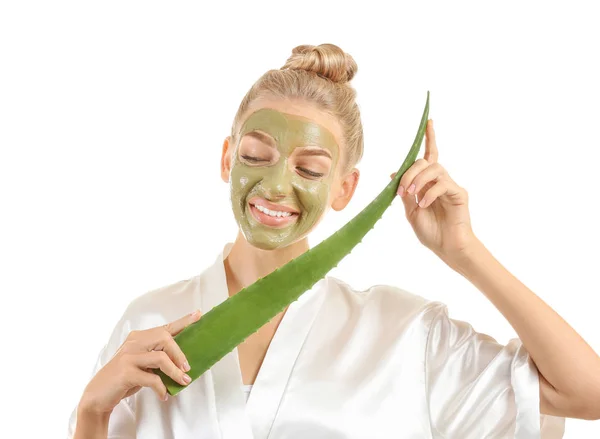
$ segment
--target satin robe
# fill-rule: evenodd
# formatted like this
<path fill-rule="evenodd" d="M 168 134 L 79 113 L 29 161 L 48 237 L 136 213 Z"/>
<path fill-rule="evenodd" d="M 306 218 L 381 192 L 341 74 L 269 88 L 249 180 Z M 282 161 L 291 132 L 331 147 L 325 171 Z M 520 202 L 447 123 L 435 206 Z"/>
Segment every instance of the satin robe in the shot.
<path fill-rule="evenodd" d="M 356 291 L 341 280 L 327 276 L 290 305 L 273 338 L 247 401 L 236 348 L 176 396 L 162 403 L 151 389 L 145 388 L 119 403 L 109 420 L 109 438 L 130 439 L 267 439 L 367 439 L 410 438 L 481 439 L 485 438 L 558 439 L 564 435 L 564 418 L 540 415 L 538 371 L 518 338 L 503 346 L 487 335 L 475 332 L 468 323 L 449 319 L 445 305 L 428 300 L 396 287 L 377 285 L 365 291 Z M 229 242 L 211 266 L 197 276 L 150 292 L 137 298 L 129 305 L 97 360 L 94 373 L 109 361 L 131 330 L 155 327 L 177 319 L 198 308 L 205 313 L 229 297 L 223 261 L 232 246 Z M 69 420 L 68 437 L 72 438 L 76 421 L 76 407 Z"/>

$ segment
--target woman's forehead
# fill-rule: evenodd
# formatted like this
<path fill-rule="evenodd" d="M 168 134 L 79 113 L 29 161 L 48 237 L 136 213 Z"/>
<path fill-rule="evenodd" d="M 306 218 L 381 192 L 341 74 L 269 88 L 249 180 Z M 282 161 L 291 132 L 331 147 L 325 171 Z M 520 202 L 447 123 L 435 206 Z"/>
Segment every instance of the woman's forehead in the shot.
<path fill-rule="evenodd" d="M 291 119 L 314 124 L 320 127 L 321 130 L 329 132 L 334 138 L 337 145 L 342 145 L 343 141 L 343 133 L 342 128 L 337 118 L 327 112 L 322 110 L 312 103 L 300 98 L 290 98 L 282 99 L 278 98 L 260 97 L 251 104 L 248 111 L 249 116 L 244 119 L 247 121 L 251 115 L 262 109 L 269 109 L 282 114 Z"/>
<path fill-rule="evenodd" d="M 286 113 L 270 108 L 260 108 L 251 114 L 244 123 L 241 130 L 240 135 L 243 136 L 247 133 L 256 131 L 267 134 L 272 137 L 279 147 L 289 153 L 295 148 L 299 146 L 315 146 L 324 148 L 329 150 L 337 156 L 340 150 L 335 137 L 328 128 L 307 117 L 301 115 Z"/>

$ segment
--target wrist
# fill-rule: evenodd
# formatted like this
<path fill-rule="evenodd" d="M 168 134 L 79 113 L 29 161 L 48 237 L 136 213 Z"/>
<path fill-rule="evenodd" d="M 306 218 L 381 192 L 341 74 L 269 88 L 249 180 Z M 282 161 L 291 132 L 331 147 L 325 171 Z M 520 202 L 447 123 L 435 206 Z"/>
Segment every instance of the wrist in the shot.
<path fill-rule="evenodd" d="M 451 256 L 447 258 L 446 263 L 454 270 L 463 276 L 468 277 L 472 271 L 477 269 L 479 263 L 485 263 L 484 259 L 488 256 L 489 252 L 482 242 L 475 238 L 470 245 L 466 247 L 459 253 Z"/>
<path fill-rule="evenodd" d="M 78 419 L 82 419 L 86 421 L 86 423 L 101 424 L 105 422 L 107 423 L 113 410 L 108 411 L 101 409 L 96 403 L 84 397 L 80 401 L 77 410 L 77 415 Z"/>

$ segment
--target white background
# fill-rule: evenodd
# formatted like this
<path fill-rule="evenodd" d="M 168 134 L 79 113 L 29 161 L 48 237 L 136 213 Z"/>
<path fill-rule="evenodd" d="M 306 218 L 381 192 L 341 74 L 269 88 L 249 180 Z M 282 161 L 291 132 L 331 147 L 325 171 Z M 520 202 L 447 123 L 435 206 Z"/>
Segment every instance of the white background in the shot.
<path fill-rule="evenodd" d="M 402 161 L 414 137 L 428 89 L 431 93 L 431 118 L 435 120 L 440 162 L 469 194 L 474 232 L 503 264 L 569 322 L 600 353 L 598 261 L 598 180 L 600 97 L 598 54 L 600 31 L 592 3 L 473 2 L 415 3 L 411 6 L 368 2 L 215 2 L 159 2 L 149 1 L 4 2 L 0 8 L 0 229 L 3 405 L 2 437 L 62 437 L 98 354 L 128 302 L 145 292 L 199 274 L 236 233 L 226 185 L 218 175 L 221 147 L 243 94 L 264 71 L 282 66 L 295 45 L 334 42 L 352 55 L 360 68 L 354 81 L 364 121 L 366 148 L 360 167 L 362 175 L 355 197 L 343 213 L 332 212 L 311 238 L 314 245 L 347 222 L 383 188 Z M 479 291 L 420 244 L 405 219 L 402 202 L 398 198 L 361 245 L 331 273 L 360 289 L 385 282 L 448 304 L 452 317 L 464 320 L 503 343 L 516 335 L 510 325 Z M 600 438 L 600 421 L 568 420 L 566 438 Z"/>

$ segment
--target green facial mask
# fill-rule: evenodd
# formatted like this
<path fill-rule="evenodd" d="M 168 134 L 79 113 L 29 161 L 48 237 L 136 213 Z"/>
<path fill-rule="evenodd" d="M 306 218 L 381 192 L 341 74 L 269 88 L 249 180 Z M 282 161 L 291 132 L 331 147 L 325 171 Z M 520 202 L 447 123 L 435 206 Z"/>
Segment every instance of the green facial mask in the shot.
<path fill-rule="evenodd" d="M 307 119 L 269 109 L 261 109 L 250 115 L 242 127 L 238 137 L 239 141 L 233 152 L 230 179 L 230 193 L 233 211 L 237 222 L 247 241 L 254 246 L 264 249 L 273 249 L 289 245 L 303 238 L 320 220 L 327 207 L 330 192 L 339 158 L 339 148 L 332 133 L 323 127 Z M 278 159 L 272 163 L 258 166 L 249 164 L 239 159 L 239 149 L 244 135 L 254 131 L 266 133 L 274 139 L 278 155 Z M 329 173 L 319 179 L 308 178 L 291 165 L 290 157 L 296 147 L 319 146 L 329 151 L 332 161 Z M 293 221 L 283 228 L 275 228 L 261 223 L 252 214 L 249 202 L 254 197 L 264 198 L 272 203 L 291 207 L 300 213 Z"/>

